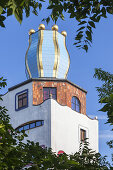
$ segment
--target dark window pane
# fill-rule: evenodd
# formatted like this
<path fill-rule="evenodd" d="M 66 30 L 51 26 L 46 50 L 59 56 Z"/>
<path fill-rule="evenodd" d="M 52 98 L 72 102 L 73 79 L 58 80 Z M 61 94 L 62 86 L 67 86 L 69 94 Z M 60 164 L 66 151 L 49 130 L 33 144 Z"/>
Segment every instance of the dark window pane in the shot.
<path fill-rule="evenodd" d="M 78 99 L 76 97 L 76 105 L 80 105 L 78 104 L 80 103 Z"/>
<path fill-rule="evenodd" d="M 44 125 L 44 121 L 42 121 L 42 125 Z"/>
<path fill-rule="evenodd" d="M 32 123 L 27 124 L 23 126 L 16 129 L 16 131 L 19 131 L 31 129 L 37 127 L 44 125 L 44 120 L 39 120 L 41 121 L 36 121 Z"/>
<path fill-rule="evenodd" d="M 23 127 L 22 127 L 18 129 L 20 132 L 23 130 Z"/>
<path fill-rule="evenodd" d="M 55 99 L 56 99 L 56 95 L 52 95 L 52 98 Z"/>
<path fill-rule="evenodd" d="M 31 123 L 30 126 L 30 128 L 34 128 L 35 127 L 35 123 Z"/>
<path fill-rule="evenodd" d="M 23 99 L 25 97 L 27 97 L 27 93 L 26 93 L 22 94 Z"/>
<path fill-rule="evenodd" d="M 84 142 L 86 138 L 86 130 L 80 129 L 80 140 Z"/>
<path fill-rule="evenodd" d="M 75 103 L 76 98 L 74 97 L 72 97 L 72 102 Z"/>
<path fill-rule="evenodd" d="M 29 128 L 29 124 L 24 126 L 24 130 L 28 130 Z"/>
<path fill-rule="evenodd" d="M 23 101 L 23 106 L 26 106 L 27 104 L 27 98 L 24 98 Z"/>
<path fill-rule="evenodd" d="M 76 111 L 79 112 L 80 112 L 80 108 L 79 105 L 76 105 Z"/>
<path fill-rule="evenodd" d="M 51 95 L 53 99 L 56 99 L 56 88 L 52 88 L 48 87 L 49 88 L 43 88 L 43 96 L 44 100 L 51 98 L 50 97 Z"/>
<path fill-rule="evenodd" d="M 37 121 L 39 122 L 36 122 L 36 126 L 41 126 L 41 121 Z"/>
<path fill-rule="evenodd" d="M 49 98 L 49 89 L 47 88 L 42 89 L 45 91 L 43 91 L 44 99 L 45 100 Z"/>
<path fill-rule="evenodd" d="M 54 88 L 50 88 L 50 94 L 56 94 L 56 89 Z"/>
<path fill-rule="evenodd" d="M 74 111 L 75 109 L 75 105 L 76 104 L 72 103 L 71 107 Z"/>
<path fill-rule="evenodd" d="M 21 108 L 27 106 L 27 93 L 24 93 L 18 96 L 18 108 Z"/>
<path fill-rule="evenodd" d="M 73 96 L 71 100 L 71 108 L 76 111 L 79 112 L 80 112 L 80 102 L 78 98 Z"/>
<path fill-rule="evenodd" d="M 86 139 L 86 130 L 84 133 L 84 139 Z"/>
<path fill-rule="evenodd" d="M 20 95 L 19 94 L 18 99 L 22 99 L 22 95 Z"/>
<path fill-rule="evenodd" d="M 19 100 L 18 103 L 18 108 L 21 108 L 22 106 L 22 100 Z"/>

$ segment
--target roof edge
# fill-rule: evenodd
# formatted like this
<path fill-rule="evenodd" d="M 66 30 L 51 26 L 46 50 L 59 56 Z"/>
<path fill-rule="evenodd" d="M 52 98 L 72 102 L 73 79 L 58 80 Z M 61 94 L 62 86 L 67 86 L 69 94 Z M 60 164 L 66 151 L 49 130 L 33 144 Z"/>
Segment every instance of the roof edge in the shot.
<path fill-rule="evenodd" d="M 66 79 L 62 79 L 52 78 L 33 78 L 29 79 L 23 82 L 9 88 L 8 87 L 8 91 L 11 91 L 17 88 L 27 84 L 33 81 L 53 81 L 60 82 L 58 81 L 62 82 L 66 82 L 76 87 L 81 90 L 87 94 L 87 91 L 82 88 L 79 86 Z"/>

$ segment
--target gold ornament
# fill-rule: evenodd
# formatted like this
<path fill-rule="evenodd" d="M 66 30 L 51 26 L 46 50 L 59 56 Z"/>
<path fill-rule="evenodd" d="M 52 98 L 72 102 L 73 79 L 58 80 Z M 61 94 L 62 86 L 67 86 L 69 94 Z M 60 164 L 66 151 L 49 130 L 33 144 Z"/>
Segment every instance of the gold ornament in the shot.
<path fill-rule="evenodd" d="M 45 30 L 45 25 L 44 24 L 40 24 L 38 29 L 41 30 Z"/>
<path fill-rule="evenodd" d="M 61 34 L 66 37 L 67 36 L 67 32 L 66 31 L 62 31 Z"/>
<path fill-rule="evenodd" d="M 35 31 L 34 29 L 30 29 L 29 34 L 30 35 L 36 32 Z"/>
<path fill-rule="evenodd" d="M 58 26 L 57 25 L 53 25 L 52 28 L 52 30 L 58 31 Z"/>

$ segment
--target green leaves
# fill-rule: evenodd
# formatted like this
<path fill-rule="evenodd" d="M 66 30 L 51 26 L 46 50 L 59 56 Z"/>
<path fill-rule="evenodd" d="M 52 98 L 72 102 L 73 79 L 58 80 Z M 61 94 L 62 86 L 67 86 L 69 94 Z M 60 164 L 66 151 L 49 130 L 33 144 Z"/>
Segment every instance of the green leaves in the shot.
<path fill-rule="evenodd" d="M 0 16 L 2 14 L 3 10 L 3 9 L 0 5 Z"/>
<path fill-rule="evenodd" d="M 108 118 L 107 123 L 111 123 L 109 124 L 113 125 L 113 74 L 111 74 L 108 72 L 106 72 L 101 69 L 95 69 L 95 72 L 94 77 L 97 78 L 97 79 L 102 81 L 103 83 L 101 87 L 97 87 L 97 90 L 99 94 L 98 93 L 99 99 L 99 101 L 102 105 L 103 103 L 103 107 L 99 110 L 103 112 L 107 112 L 107 114 Z"/>
<path fill-rule="evenodd" d="M 95 25 L 93 21 L 89 20 L 90 21 L 85 22 L 87 21 L 81 21 L 78 25 L 78 26 L 82 26 L 76 31 L 78 32 L 75 38 L 76 42 L 73 44 L 76 45 L 77 48 L 81 48 L 85 50 L 87 53 L 89 44 L 91 47 L 92 39 L 92 35 L 93 31 L 92 33 L 92 28 L 95 28 Z"/>
<path fill-rule="evenodd" d="M 18 22 L 21 24 L 23 19 L 23 13 L 25 10 L 26 17 L 29 17 L 31 12 L 36 15 L 38 15 L 38 10 L 41 10 L 42 6 L 42 2 L 46 2 L 43 0 L 39 0 L 38 2 L 34 0 L 26 0 L 28 1 L 24 0 L 4 0 L 6 1 L 1 0 L 4 2 L 0 2 L 0 25 L 1 27 L 5 27 L 4 22 L 4 21 L 6 18 L 7 15 L 7 17 L 11 15 L 14 15 Z M 4 17 L 5 17 L 4 19 L 3 17 Z"/>
<path fill-rule="evenodd" d="M 85 21 L 83 21 L 78 24 L 78 25 L 82 25 L 88 23 Z"/>
<path fill-rule="evenodd" d="M 5 16 L 1 15 L 0 16 L 0 25 L 1 27 L 5 27 L 4 22 L 4 20 L 7 18 Z"/>
<path fill-rule="evenodd" d="M 93 28 L 96 28 L 95 23 L 101 21 L 99 20 L 103 17 L 105 18 L 107 17 L 107 13 L 112 14 L 113 14 L 113 4 L 112 0 L 107 1 L 105 0 L 100 0 L 102 1 L 97 0 L 91 1 L 86 0 L 80 1 L 74 0 L 76 1 L 71 0 L 73 1 L 66 0 L 64 3 L 63 0 L 56 0 L 58 1 L 53 0 L 49 0 L 49 4 L 48 9 L 52 11 L 50 15 L 50 18 L 54 21 L 56 22 L 61 16 L 61 14 L 63 14 L 68 13 L 70 18 L 74 18 L 78 23 L 78 28 L 75 36 L 75 40 L 74 45 L 76 45 L 76 47 L 80 49 L 81 48 L 85 50 L 86 51 L 88 51 L 88 47 L 91 46 L 92 42 Z M 83 31 L 82 33 L 79 31 Z M 66 16 L 62 17 L 65 18 L 65 17 Z"/>
<path fill-rule="evenodd" d="M 90 21 L 88 22 L 91 27 L 95 28 L 95 23 L 92 21 Z"/>
<path fill-rule="evenodd" d="M 75 40 L 74 45 L 76 45 L 76 47 L 80 49 L 81 48 L 85 50 L 87 52 L 90 45 L 91 47 L 92 41 L 93 28 L 96 28 L 95 23 L 100 21 L 102 17 L 107 18 L 107 14 L 113 14 L 113 1 L 111 0 L 95 0 L 91 1 L 87 0 L 79 0 L 81 1 L 75 0 L 49 0 L 49 3 L 46 10 L 50 10 L 50 15 L 46 17 L 46 18 L 41 21 L 47 21 L 47 24 L 52 20 L 56 23 L 59 17 L 63 20 L 65 19 L 65 14 L 68 13 L 70 18 L 74 18 L 78 23 L 78 27 L 77 32 L 75 36 Z M 42 9 L 43 3 L 47 2 L 43 0 L 37 0 L 39 1 L 33 0 L 1 0 L 0 3 L 0 25 L 1 27 L 5 27 L 4 22 L 6 18 L 4 20 L 3 16 L 5 17 L 7 16 L 14 15 L 18 22 L 21 23 L 23 20 L 23 14 L 25 10 L 26 17 L 29 17 L 31 12 L 36 15 L 38 16 L 39 11 Z M 78 32 L 83 31 L 82 34 Z"/>

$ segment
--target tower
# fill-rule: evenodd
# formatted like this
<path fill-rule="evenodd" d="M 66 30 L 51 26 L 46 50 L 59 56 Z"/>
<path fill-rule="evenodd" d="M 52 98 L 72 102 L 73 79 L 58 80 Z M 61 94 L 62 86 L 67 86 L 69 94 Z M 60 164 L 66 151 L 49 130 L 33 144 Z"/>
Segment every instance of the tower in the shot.
<path fill-rule="evenodd" d="M 33 29 L 29 31 L 29 46 L 27 50 L 25 58 L 26 72 L 27 80 L 23 82 L 8 89 L 8 93 L 3 96 L 3 105 L 6 105 L 10 116 L 12 125 L 15 129 L 20 131 L 25 130 L 28 135 L 28 137 L 24 139 L 24 143 L 27 140 L 37 141 L 42 145 L 49 148 L 50 147 L 55 153 L 64 152 L 70 154 L 78 151 L 79 147 L 81 141 L 84 142 L 85 138 L 88 138 L 91 148 L 97 152 L 98 152 L 98 120 L 89 118 L 86 114 L 86 97 L 87 91 L 75 84 L 67 80 L 67 76 L 70 64 L 70 59 L 68 51 L 66 47 L 66 31 L 58 32 L 58 26 L 54 25 L 51 30 L 46 30 L 44 25 L 40 24 L 38 31 L 33 30 Z"/>

